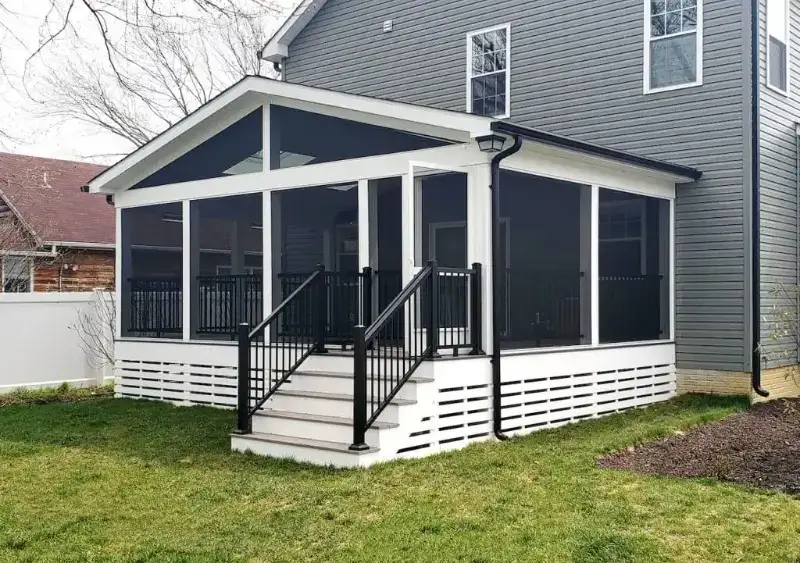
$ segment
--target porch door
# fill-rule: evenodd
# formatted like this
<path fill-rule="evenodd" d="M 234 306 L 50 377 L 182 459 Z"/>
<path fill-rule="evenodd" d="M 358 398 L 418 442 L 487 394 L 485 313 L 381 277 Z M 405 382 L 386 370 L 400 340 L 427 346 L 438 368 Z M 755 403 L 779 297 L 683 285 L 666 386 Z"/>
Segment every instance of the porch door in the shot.
<path fill-rule="evenodd" d="M 467 268 L 467 237 L 466 222 L 459 221 L 450 223 L 432 223 L 430 227 L 430 256 L 432 260 L 436 260 L 441 267 L 456 268 Z"/>

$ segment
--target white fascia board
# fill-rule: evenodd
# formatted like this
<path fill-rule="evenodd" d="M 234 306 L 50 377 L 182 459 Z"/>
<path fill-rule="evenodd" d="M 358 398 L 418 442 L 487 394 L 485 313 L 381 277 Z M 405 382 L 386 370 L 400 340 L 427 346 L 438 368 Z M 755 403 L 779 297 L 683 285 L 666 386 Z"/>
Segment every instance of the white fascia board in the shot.
<path fill-rule="evenodd" d="M 605 188 L 664 199 L 675 199 L 675 184 L 688 180 L 682 178 L 609 159 L 532 142 L 525 142 L 521 151 L 502 161 L 501 168 L 534 175 L 587 185 L 595 185 Z"/>
<path fill-rule="evenodd" d="M 262 59 L 274 62 L 280 62 L 289 55 L 288 47 L 291 43 L 326 3 L 327 0 L 303 0 L 266 44 L 263 48 L 260 55 Z"/>
<path fill-rule="evenodd" d="M 151 174 L 243 117 L 264 103 L 272 103 L 366 123 L 463 142 L 491 132 L 491 118 L 327 90 L 259 77 L 251 76 L 243 79 L 89 182 L 89 190 L 93 193 L 115 193 L 132 185 Z"/>

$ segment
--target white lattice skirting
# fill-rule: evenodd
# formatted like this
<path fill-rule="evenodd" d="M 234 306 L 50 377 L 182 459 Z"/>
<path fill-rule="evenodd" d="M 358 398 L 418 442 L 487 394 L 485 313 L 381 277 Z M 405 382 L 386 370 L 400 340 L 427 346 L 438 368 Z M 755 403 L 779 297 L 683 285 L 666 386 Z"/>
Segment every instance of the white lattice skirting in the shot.
<path fill-rule="evenodd" d="M 115 378 L 115 395 L 121 397 L 160 400 L 182 405 L 203 405 L 219 407 L 235 407 L 237 398 L 237 362 L 235 346 L 207 344 L 188 344 L 180 342 L 118 341 L 116 347 Z"/>

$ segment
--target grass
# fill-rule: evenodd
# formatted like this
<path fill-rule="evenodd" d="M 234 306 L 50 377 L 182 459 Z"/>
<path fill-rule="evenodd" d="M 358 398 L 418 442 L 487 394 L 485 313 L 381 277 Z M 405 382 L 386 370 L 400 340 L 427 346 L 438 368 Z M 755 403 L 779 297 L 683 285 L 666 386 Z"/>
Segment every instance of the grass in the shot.
<path fill-rule="evenodd" d="M 747 408 L 744 400 L 687 396 L 664 405 L 532 435 L 505 443 L 486 443 L 431 458 L 387 464 L 363 471 L 340 471 L 230 453 L 228 433 L 234 422 L 232 412 L 198 407 L 178 408 L 163 404 L 106 399 L 71 404 L 17 405 L 0 408 L 0 561 L 254 562 L 303 561 L 460 561 L 467 562 L 534 561 L 592 563 L 732 561 L 779 562 L 800 561 L 800 502 L 792 497 L 706 480 L 680 480 L 597 469 L 596 456 Z"/>
<path fill-rule="evenodd" d="M 78 388 L 65 383 L 55 388 L 29 389 L 23 388 L 6 393 L 0 394 L 0 407 L 15 405 L 27 405 L 57 403 L 72 403 L 96 399 L 100 397 L 113 397 L 113 383 L 102 387 L 94 387 Z"/>

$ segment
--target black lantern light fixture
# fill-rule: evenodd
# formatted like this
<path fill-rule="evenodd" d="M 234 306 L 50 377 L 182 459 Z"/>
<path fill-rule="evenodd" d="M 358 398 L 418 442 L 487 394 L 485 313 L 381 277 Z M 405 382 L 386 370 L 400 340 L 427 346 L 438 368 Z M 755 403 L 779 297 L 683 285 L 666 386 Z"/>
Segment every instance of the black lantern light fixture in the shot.
<path fill-rule="evenodd" d="M 494 153 L 501 152 L 505 144 L 506 138 L 503 136 L 495 134 L 491 134 L 489 135 L 481 136 L 476 138 L 481 152 Z"/>

